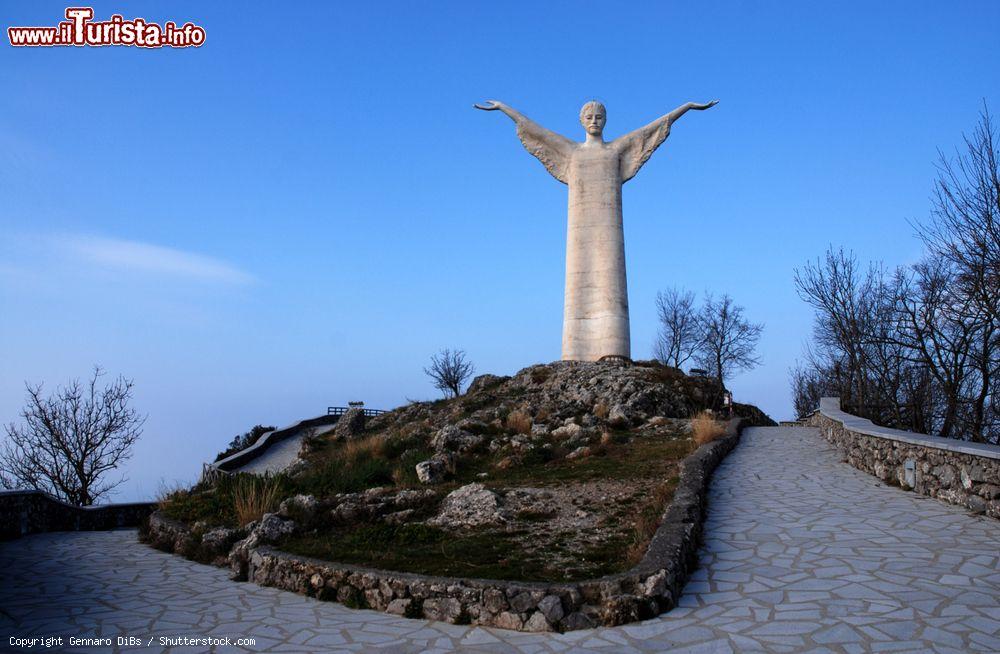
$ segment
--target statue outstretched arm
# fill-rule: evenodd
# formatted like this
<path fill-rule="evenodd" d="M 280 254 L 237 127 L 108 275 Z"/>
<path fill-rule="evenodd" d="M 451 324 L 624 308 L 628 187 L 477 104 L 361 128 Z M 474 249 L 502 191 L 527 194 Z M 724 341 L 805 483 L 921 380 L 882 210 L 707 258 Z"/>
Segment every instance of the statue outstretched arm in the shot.
<path fill-rule="evenodd" d="M 564 184 L 568 183 L 568 170 L 569 162 L 576 144 L 569 139 L 543 127 L 502 102 L 492 100 L 482 104 L 474 104 L 475 108 L 487 111 L 500 111 L 506 115 L 515 123 L 518 136 L 525 148 L 543 164 L 550 174 Z"/>
<path fill-rule="evenodd" d="M 702 104 L 688 102 L 681 106 L 646 125 L 615 140 L 612 144 L 619 148 L 620 155 L 622 182 L 627 181 L 633 177 L 669 135 L 672 124 L 690 110 L 703 110 L 711 108 L 717 104 L 719 100 L 714 100 L 708 103 Z"/>

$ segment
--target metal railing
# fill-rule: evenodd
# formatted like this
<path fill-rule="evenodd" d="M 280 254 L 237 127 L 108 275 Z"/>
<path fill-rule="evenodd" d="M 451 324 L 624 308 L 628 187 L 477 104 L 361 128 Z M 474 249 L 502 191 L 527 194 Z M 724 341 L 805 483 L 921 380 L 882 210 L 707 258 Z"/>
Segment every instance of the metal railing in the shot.
<path fill-rule="evenodd" d="M 335 415 L 337 416 L 346 414 L 350 410 L 357 407 L 346 407 L 330 406 L 327 411 L 327 415 Z M 377 416 L 388 412 L 386 410 L 368 409 L 363 409 L 363 415 L 368 416 Z"/>

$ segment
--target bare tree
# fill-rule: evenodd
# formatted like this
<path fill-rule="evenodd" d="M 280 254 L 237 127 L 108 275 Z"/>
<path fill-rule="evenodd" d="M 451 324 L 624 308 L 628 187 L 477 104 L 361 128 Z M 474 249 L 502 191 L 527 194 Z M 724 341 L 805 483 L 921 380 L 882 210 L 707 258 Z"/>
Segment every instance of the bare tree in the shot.
<path fill-rule="evenodd" d="M 979 126 L 952 159 L 941 155 L 930 221 L 916 226 L 928 250 L 921 261 L 889 275 L 878 265 L 861 272 L 854 257 L 831 249 L 824 260 L 795 273 L 799 295 L 816 310 L 815 351 L 804 370 L 793 371 L 792 386 L 797 405 L 815 401 L 817 392 L 839 395 L 849 409 L 881 424 L 942 436 L 988 442 L 1000 442 L 1000 408 L 997 401 L 1000 376 L 1000 152 L 988 110 L 984 109 Z"/>
<path fill-rule="evenodd" d="M 474 371 L 474 365 L 466 359 L 466 353 L 462 350 L 443 349 L 439 354 L 432 356 L 430 368 L 424 368 L 424 372 L 432 379 L 436 388 L 453 397 L 458 397 L 461 393 L 461 388 Z"/>
<path fill-rule="evenodd" d="M 718 301 L 708 294 L 700 314 L 699 323 L 702 337 L 697 355 L 700 364 L 711 371 L 722 385 L 729 376 L 738 371 L 752 369 L 760 363 L 754 352 L 763 329 L 763 324 L 751 323 L 743 317 L 744 308 L 735 304 L 729 295 L 725 294 Z"/>
<path fill-rule="evenodd" d="M 994 389 L 1000 376 L 1000 147 L 988 108 L 984 106 L 979 123 L 971 136 L 963 135 L 964 150 L 958 150 L 952 159 L 940 154 L 931 219 L 917 228 L 932 255 L 946 261 L 953 277 L 948 287 L 949 294 L 960 309 L 960 317 L 968 332 L 967 357 L 974 389 L 967 392 L 968 408 L 967 429 L 971 438 L 978 440 L 1000 439 L 1000 409 Z"/>
<path fill-rule="evenodd" d="M 979 123 L 971 136 L 963 136 L 965 148 L 950 159 L 942 153 L 939 157 L 931 219 L 918 227 L 919 234 L 931 251 L 946 259 L 956 267 L 959 277 L 958 281 L 965 294 L 978 298 L 995 318 L 1000 314 L 1000 148 L 988 108 L 984 106 Z"/>
<path fill-rule="evenodd" d="M 793 403 L 797 418 L 805 417 L 818 408 L 820 399 L 829 394 L 827 383 L 829 373 L 811 361 L 806 364 L 797 362 L 794 368 L 790 369 Z"/>
<path fill-rule="evenodd" d="M 654 346 L 654 357 L 663 364 L 679 368 L 692 357 L 700 345 L 701 335 L 694 293 L 673 288 L 666 291 L 658 292 L 656 298 L 656 304 L 659 323 L 659 329 Z"/>
<path fill-rule="evenodd" d="M 101 368 L 95 367 L 92 377 L 85 384 L 76 379 L 47 397 L 43 397 L 41 385 L 27 385 L 27 404 L 22 410 L 23 425 L 10 424 L 5 427 L 8 440 L 0 454 L 0 483 L 7 488 L 30 488 L 46 491 L 72 504 L 84 506 L 90 505 L 126 480 L 107 481 L 104 476 L 130 457 L 132 447 L 141 434 L 141 428 L 146 419 L 129 406 L 133 385 L 133 381 L 120 376 L 101 390 L 97 384 L 104 373 Z"/>
<path fill-rule="evenodd" d="M 823 259 L 806 265 L 804 269 L 795 271 L 795 281 L 799 296 L 816 310 L 814 336 L 817 346 L 829 365 L 837 361 L 839 373 L 845 378 L 839 385 L 842 389 L 842 400 L 846 403 L 871 404 L 871 383 L 867 374 L 871 367 L 868 347 L 873 329 L 871 322 L 878 313 L 874 303 L 881 297 L 882 269 L 872 266 L 862 272 L 854 255 L 830 248 Z"/>

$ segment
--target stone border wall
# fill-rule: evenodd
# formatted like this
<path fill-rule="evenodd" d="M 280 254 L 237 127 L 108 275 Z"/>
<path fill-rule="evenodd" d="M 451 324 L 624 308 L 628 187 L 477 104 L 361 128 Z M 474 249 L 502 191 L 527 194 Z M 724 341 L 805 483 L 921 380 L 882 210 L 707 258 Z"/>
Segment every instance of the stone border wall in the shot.
<path fill-rule="evenodd" d="M 806 418 L 805 423 L 818 428 L 826 439 L 843 451 L 849 464 L 890 484 L 947 502 L 965 507 L 975 513 L 1000 519 L 1000 447 L 920 434 L 876 426 L 871 421 L 841 411 L 839 398 L 823 398 L 818 410 Z"/>
<path fill-rule="evenodd" d="M 156 509 L 157 503 L 151 502 L 113 504 L 85 507 L 79 507 L 62 501 L 44 492 L 36 490 L 0 491 L 0 540 L 12 540 L 28 534 L 52 531 L 75 531 L 104 530 L 137 526 Z"/>
<path fill-rule="evenodd" d="M 629 571 L 592 580 L 569 583 L 542 583 L 438 577 L 379 570 L 303 557 L 262 546 L 250 556 L 248 579 L 258 584 L 288 590 L 355 607 L 364 607 L 410 617 L 527 631 L 565 631 L 604 625 L 616 625 L 650 618 L 675 607 L 690 573 L 696 568 L 709 483 L 714 469 L 738 443 L 741 420 L 731 422 L 728 435 L 699 448 L 682 462 L 679 485 L 642 561 Z"/>

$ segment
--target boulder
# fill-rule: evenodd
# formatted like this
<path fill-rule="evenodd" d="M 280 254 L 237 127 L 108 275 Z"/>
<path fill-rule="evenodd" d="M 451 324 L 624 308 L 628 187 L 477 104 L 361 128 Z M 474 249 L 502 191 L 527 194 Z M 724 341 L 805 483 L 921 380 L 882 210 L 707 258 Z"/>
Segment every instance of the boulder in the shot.
<path fill-rule="evenodd" d="M 523 624 L 523 630 L 529 632 L 548 632 L 555 630 L 542 613 L 537 611 Z"/>
<path fill-rule="evenodd" d="M 495 626 L 502 629 L 519 630 L 523 627 L 523 620 L 518 614 L 506 611 L 502 611 L 496 618 L 494 622 Z"/>
<path fill-rule="evenodd" d="M 228 553 L 230 546 L 239 538 L 240 530 L 221 527 L 219 527 L 206 532 L 202 537 L 202 546 L 208 550 L 215 554 L 224 554 Z"/>
<path fill-rule="evenodd" d="M 448 494 L 443 501 L 438 515 L 427 522 L 430 524 L 449 528 L 472 527 L 501 524 L 506 521 L 506 516 L 502 510 L 499 496 L 479 482 L 463 486 Z"/>
<path fill-rule="evenodd" d="M 638 598 L 632 595 L 616 595 L 606 599 L 601 612 L 604 624 L 610 626 L 615 626 L 639 620 L 639 602 Z"/>
<path fill-rule="evenodd" d="M 281 517 L 290 519 L 303 524 L 311 524 L 315 519 L 320 509 L 320 503 L 314 496 L 301 494 L 288 498 L 281 502 L 277 514 Z"/>
<path fill-rule="evenodd" d="M 510 377 L 486 374 L 475 377 L 466 391 L 466 395 L 471 395 L 479 393 L 491 387 L 496 386 L 510 379 Z"/>
<path fill-rule="evenodd" d="M 933 473 L 939 480 L 942 487 L 947 488 L 954 486 L 958 476 L 953 466 L 946 464 L 937 467 L 933 469 Z"/>
<path fill-rule="evenodd" d="M 487 588 L 483 594 L 483 605 L 489 613 L 498 613 L 508 609 L 509 605 L 507 601 L 506 596 L 502 591 L 494 588 Z"/>
<path fill-rule="evenodd" d="M 552 595 L 548 595 L 538 602 L 538 611 L 552 624 L 557 624 L 564 616 L 564 611 L 561 600 L 558 596 Z"/>
<path fill-rule="evenodd" d="M 610 410 L 607 420 L 609 425 L 615 428 L 619 428 L 623 429 L 629 427 L 631 422 L 629 415 L 621 404 L 615 404 Z"/>
<path fill-rule="evenodd" d="M 426 619 L 448 622 L 453 624 L 457 622 L 462 614 L 462 604 L 457 599 L 451 598 L 436 598 L 423 600 L 423 614 Z"/>
<path fill-rule="evenodd" d="M 252 522 L 245 526 L 247 536 L 234 544 L 228 555 L 228 562 L 233 573 L 232 578 L 241 581 L 247 579 L 248 563 L 255 549 L 261 545 L 272 543 L 287 535 L 293 534 L 297 527 L 296 523 L 291 520 L 286 520 L 273 513 L 265 513 L 261 520 Z"/>
<path fill-rule="evenodd" d="M 336 440 L 350 440 L 355 438 L 363 432 L 365 428 L 365 417 L 363 408 L 354 407 L 350 409 L 339 418 L 333 431 L 333 438 Z"/>
<path fill-rule="evenodd" d="M 594 621 L 588 616 L 581 612 L 572 612 L 561 620 L 560 625 L 563 630 L 567 631 L 591 628 L 596 626 Z"/>
<path fill-rule="evenodd" d="M 970 495 L 966 501 L 966 505 L 972 513 L 981 514 L 986 512 L 988 506 L 986 500 L 974 495 Z"/>
<path fill-rule="evenodd" d="M 446 454 L 442 455 L 436 455 L 430 459 L 416 464 L 415 468 L 418 479 L 421 483 L 430 484 L 435 484 L 443 482 L 448 474 L 454 472 L 455 466 L 454 455 Z"/>
<path fill-rule="evenodd" d="M 268 543 L 272 543 L 284 536 L 292 534 L 296 528 L 296 522 L 284 519 L 273 513 L 265 513 L 253 531 L 259 538 L 261 542 Z"/>
<path fill-rule="evenodd" d="M 464 453 L 481 445 L 485 440 L 483 436 L 470 433 L 453 425 L 447 425 L 436 433 L 430 440 L 430 444 L 437 452 L 453 452 Z"/>
<path fill-rule="evenodd" d="M 532 596 L 530 592 L 521 592 L 514 595 L 510 599 L 510 605 L 512 610 L 518 613 L 525 613 L 531 609 L 533 609 L 537 606 L 537 602 Z"/>
<path fill-rule="evenodd" d="M 551 435 L 558 439 L 573 439 L 583 435 L 583 428 L 579 425 L 575 423 L 568 423 L 552 431 Z"/>
<path fill-rule="evenodd" d="M 390 601 L 385 610 L 388 613 L 400 616 L 405 616 L 410 612 L 413 600 L 408 598 L 406 599 L 395 599 Z"/>

